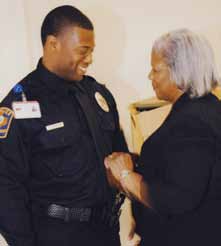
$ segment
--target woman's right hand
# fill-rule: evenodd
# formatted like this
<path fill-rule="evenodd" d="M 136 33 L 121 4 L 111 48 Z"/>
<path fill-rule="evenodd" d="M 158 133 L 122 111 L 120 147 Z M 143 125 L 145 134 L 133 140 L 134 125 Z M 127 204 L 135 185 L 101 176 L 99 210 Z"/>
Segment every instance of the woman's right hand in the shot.
<path fill-rule="evenodd" d="M 110 170 L 114 178 L 120 183 L 121 176 L 122 172 L 123 171 L 127 170 L 128 171 L 133 171 L 134 167 L 132 159 L 130 155 L 131 154 L 120 152 L 115 152 L 105 158 L 104 162 L 107 169 L 108 170 Z"/>

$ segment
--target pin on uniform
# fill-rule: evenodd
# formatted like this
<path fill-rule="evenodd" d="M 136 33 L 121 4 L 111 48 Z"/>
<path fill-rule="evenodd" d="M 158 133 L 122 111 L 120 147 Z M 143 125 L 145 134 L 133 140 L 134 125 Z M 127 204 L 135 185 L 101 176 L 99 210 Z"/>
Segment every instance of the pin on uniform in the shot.
<path fill-rule="evenodd" d="M 23 89 L 22 85 L 18 84 L 13 88 L 14 93 L 21 96 L 22 101 L 17 101 L 12 103 L 12 107 L 14 114 L 15 119 L 26 119 L 37 118 L 41 118 L 41 113 L 40 106 L 38 102 L 39 101 L 28 101 Z M 60 122 L 46 126 L 46 130 L 49 131 L 59 128 L 64 127 L 64 122 Z"/>
<path fill-rule="evenodd" d="M 97 102 L 99 106 L 104 110 L 102 111 L 109 112 L 109 110 L 110 110 L 106 100 L 105 99 L 99 92 L 96 92 L 95 95 L 96 102 Z"/>
<path fill-rule="evenodd" d="M 27 101 L 27 99 L 25 93 L 24 93 L 22 85 L 18 84 L 13 88 L 13 90 L 15 95 L 21 94 L 22 101 L 14 101 L 12 104 L 12 111 L 10 108 L 6 107 L 1 107 L 0 110 L 0 138 L 7 138 L 7 137 L 11 124 L 13 118 L 18 119 L 39 118 L 41 118 L 41 113 L 39 103 L 36 101 Z"/>
<path fill-rule="evenodd" d="M 39 104 L 37 101 L 28 101 L 25 94 L 23 90 L 23 87 L 19 84 L 17 84 L 14 88 L 13 90 L 16 95 L 20 94 L 22 99 L 22 101 L 17 101 L 12 103 L 12 108 L 14 112 L 15 118 L 16 119 L 24 119 L 37 118 L 41 118 L 41 112 Z"/>

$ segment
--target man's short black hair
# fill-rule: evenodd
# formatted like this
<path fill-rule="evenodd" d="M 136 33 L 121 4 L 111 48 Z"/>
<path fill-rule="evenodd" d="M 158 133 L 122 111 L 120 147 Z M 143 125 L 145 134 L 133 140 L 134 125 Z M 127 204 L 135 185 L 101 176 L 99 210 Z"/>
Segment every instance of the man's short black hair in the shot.
<path fill-rule="evenodd" d="M 52 35 L 56 36 L 57 35 L 61 32 L 64 27 L 73 26 L 84 28 L 89 30 L 93 30 L 93 25 L 92 23 L 87 16 L 84 15 L 81 11 L 76 8 L 72 6 L 66 5 L 64 5 L 56 8 L 49 12 L 45 18 L 42 25 L 41 30 L 41 38 L 43 47 L 45 43 L 48 35 Z"/>

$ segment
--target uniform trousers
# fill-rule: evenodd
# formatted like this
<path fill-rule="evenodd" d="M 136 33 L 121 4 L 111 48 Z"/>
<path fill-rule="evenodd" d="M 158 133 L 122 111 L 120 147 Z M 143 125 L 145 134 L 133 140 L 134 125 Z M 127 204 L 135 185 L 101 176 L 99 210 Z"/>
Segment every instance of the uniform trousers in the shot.
<path fill-rule="evenodd" d="M 37 245 L 35 246 L 105 246 L 120 246 L 119 230 L 116 228 L 112 229 L 101 222 L 94 223 L 90 222 L 86 222 L 74 221 L 74 220 L 66 222 L 60 219 L 36 215 L 38 216 L 33 216 L 34 220 L 34 228 Z"/>

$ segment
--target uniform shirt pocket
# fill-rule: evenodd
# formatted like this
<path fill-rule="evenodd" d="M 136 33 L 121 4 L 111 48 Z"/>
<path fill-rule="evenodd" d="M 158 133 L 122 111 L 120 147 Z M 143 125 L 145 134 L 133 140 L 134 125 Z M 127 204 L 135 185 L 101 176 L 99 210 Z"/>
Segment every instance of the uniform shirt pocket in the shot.
<path fill-rule="evenodd" d="M 33 144 L 32 149 L 33 154 L 32 158 L 34 165 L 34 169 L 40 167 L 50 169 L 54 174 L 58 175 L 67 173 L 68 174 L 75 172 L 77 167 L 73 164 L 73 160 L 80 147 L 79 145 L 81 137 L 80 130 L 76 131 L 76 127 L 73 126 L 71 127 L 64 123 L 64 127 L 57 128 L 48 130 L 46 128 L 48 125 L 53 127 L 54 123 L 52 124 L 44 124 L 44 125 L 39 133 L 36 137 Z"/>
<path fill-rule="evenodd" d="M 99 116 L 99 121 L 100 125 L 103 130 L 111 131 L 115 131 L 116 127 L 115 120 L 114 122 L 114 117 L 112 112 L 103 112 L 101 113 L 100 111 Z"/>

